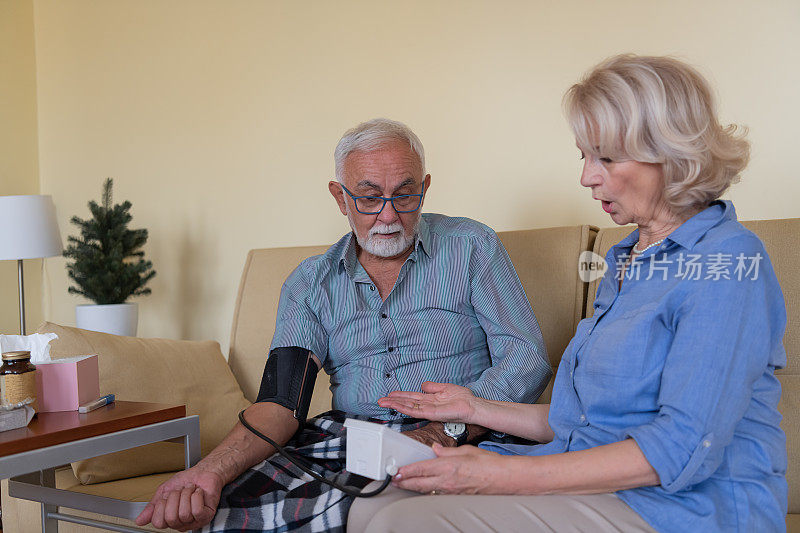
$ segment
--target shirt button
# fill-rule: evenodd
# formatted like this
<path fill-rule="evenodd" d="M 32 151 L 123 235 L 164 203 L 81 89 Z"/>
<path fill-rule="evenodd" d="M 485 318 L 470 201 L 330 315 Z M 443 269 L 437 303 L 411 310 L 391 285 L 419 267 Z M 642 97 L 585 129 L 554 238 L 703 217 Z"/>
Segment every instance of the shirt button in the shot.
<path fill-rule="evenodd" d="M 389 372 L 385 373 L 385 376 L 387 379 L 391 377 L 391 373 L 387 373 Z"/>
<path fill-rule="evenodd" d="M 394 350 L 394 348 L 393 347 L 389 347 L 388 350 L 389 352 L 393 352 Z"/>
<path fill-rule="evenodd" d="M 585 415 L 581 415 L 579 418 L 580 422 L 585 422 L 586 418 Z"/>
<path fill-rule="evenodd" d="M 396 410 L 392 409 L 388 411 L 391 416 L 395 416 L 399 413 Z"/>
<path fill-rule="evenodd" d="M 382 312 L 381 317 L 385 319 L 386 317 L 387 319 L 387 314 L 383 313 Z"/>
<path fill-rule="evenodd" d="M 375 286 L 374 285 L 370 285 L 370 290 L 373 291 L 375 290 Z"/>
<path fill-rule="evenodd" d="M 705 448 L 707 448 L 711 446 L 711 442 L 709 440 L 705 440 L 702 442 L 702 446 Z"/>

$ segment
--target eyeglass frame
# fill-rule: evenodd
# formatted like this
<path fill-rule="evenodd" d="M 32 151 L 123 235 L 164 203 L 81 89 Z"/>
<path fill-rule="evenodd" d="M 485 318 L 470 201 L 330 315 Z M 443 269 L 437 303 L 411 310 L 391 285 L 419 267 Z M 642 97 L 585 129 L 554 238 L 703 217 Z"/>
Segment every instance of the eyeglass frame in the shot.
<path fill-rule="evenodd" d="M 425 184 L 423 181 L 422 186 L 422 192 L 419 194 L 408 194 L 391 197 L 375 196 L 368 195 L 362 196 L 356 196 L 345 186 L 341 183 L 339 183 L 344 191 L 353 199 L 355 207 L 358 213 L 366 215 L 377 215 L 381 213 L 385 207 L 386 203 L 390 202 L 396 213 L 412 213 L 417 211 L 421 208 L 424 197 L 425 189 Z M 379 199 L 384 202 L 378 212 L 364 212 L 359 209 L 357 200 L 362 198 Z M 394 203 L 395 200 L 404 197 L 419 197 L 419 202 L 416 208 L 412 210 L 398 210 Z"/>

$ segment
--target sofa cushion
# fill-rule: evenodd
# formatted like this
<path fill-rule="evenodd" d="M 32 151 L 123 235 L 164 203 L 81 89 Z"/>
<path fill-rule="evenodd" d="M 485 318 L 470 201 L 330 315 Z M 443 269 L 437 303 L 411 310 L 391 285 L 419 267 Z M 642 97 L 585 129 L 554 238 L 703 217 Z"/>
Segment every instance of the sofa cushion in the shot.
<path fill-rule="evenodd" d="M 55 358 L 83 354 L 98 354 L 101 392 L 115 394 L 118 400 L 141 401 L 186 405 L 187 415 L 200 415 L 201 452 L 205 454 L 218 445 L 236 423 L 238 411 L 250 405 L 243 395 L 216 342 L 212 341 L 182 341 L 125 337 L 67 327 L 45 322 L 37 331 L 55 333 L 60 337 L 51 342 L 51 355 Z M 163 442 L 73 463 L 75 474 L 82 483 L 87 484 L 182 469 L 184 465 L 182 444 Z"/>
<path fill-rule="evenodd" d="M 69 467 L 55 470 L 55 488 L 86 494 L 135 502 L 148 502 L 160 484 L 168 480 L 175 472 L 164 473 L 89 485 L 82 485 L 74 475 L 73 470 Z M 38 502 L 9 497 L 8 492 L 8 480 L 2 480 L 2 498 L 3 524 L 5 531 L 19 533 L 41 533 L 41 506 Z M 130 528 L 139 527 L 131 520 L 64 507 L 59 507 L 58 511 L 74 516 L 107 522 Z M 103 531 L 78 524 L 62 521 L 58 525 L 58 533 L 82 533 Z M 142 529 L 157 532 L 173 532 L 173 529 L 157 529 L 149 524 Z"/>
<path fill-rule="evenodd" d="M 133 502 L 148 502 L 152 497 L 159 486 L 171 478 L 176 472 L 174 471 L 105 482 L 87 485 L 83 484 L 75 477 L 73 469 L 68 467 L 57 469 L 55 473 L 55 486 L 60 489 L 85 494 L 105 497 Z"/>

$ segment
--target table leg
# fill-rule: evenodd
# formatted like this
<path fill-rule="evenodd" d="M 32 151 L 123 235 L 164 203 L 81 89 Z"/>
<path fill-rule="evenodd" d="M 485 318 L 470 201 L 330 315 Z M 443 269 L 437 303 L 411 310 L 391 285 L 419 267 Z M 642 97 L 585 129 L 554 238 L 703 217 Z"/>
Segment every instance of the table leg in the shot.
<path fill-rule="evenodd" d="M 192 421 L 186 434 L 183 438 L 185 458 L 185 468 L 188 469 L 194 466 L 200 459 L 201 452 L 200 441 L 199 418 Z"/>
<path fill-rule="evenodd" d="M 42 503 L 41 506 L 41 513 L 42 533 L 58 533 L 58 520 L 51 518 L 51 513 L 57 513 L 58 507 L 52 504 Z M 40 486 L 55 488 L 55 470 L 52 468 L 46 470 L 40 471 Z"/>

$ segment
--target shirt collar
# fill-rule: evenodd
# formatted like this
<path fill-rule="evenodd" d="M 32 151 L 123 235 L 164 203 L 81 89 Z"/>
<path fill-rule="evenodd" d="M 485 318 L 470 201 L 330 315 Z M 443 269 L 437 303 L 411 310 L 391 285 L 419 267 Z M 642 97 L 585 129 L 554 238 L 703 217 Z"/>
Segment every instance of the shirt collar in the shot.
<path fill-rule="evenodd" d="M 667 238 L 686 249 L 691 250 L 700 239 L 713 227 L 717 225 L 724 220 L 737 220 L 735 209 L 731 201 L 725 200 L 716 200 L 709 204 L 709 206 L 689 219 L 670 234 Z"/>
<path fill-rule="evenodd" d="M 430 229 L 426 220 L 425 213 L 420 218 L 420 220 L 417 229 L 417 233 L 415 237 L 415 251 L 410 255 L 414 256 L 417 254 L 417 250 L 421 248 L 426 255 L 426 256 L 430 257 L 432 251 L 430 241 Z M 416 257 L 414 259 L 416 262 Z"/>
<path fill-rule="evenodd" d="M 342 247 L 337 259 L 337 263 L 340 269 L 344 268 L 350 278 L 354 281 L 364 281 L 368 282 L 369 278 L 357 258 L 356 241 L 354 233 L 352 231 L 345 236 L 346 241 Z M 430 236 L 430 229 L 424 214 L 420 217 L 413 245 L 414 249 L 407 259 L 416 262 L 419 254 L 418 250 L 421 249 L 426 256 L 430 257 L 431 253 Z"/>
<path fill-rule="evenodd" d="M 665 240 L 671 241 L 689 250 L 703 237 L 707 231 L 716 225 L 722 220 L 736 220 L 736 213 L 732 202 L 727 200 L 715 200 L 709 206 L 686 221 L 673 231 Z M 615 246 L 619 249 L 631 247 L 639 241 L 639 232 L 638 227 Z"/>
<path fill-rule="evenodd" d="M 342 247 L 338 258 L 337 263 L 339 266 L 339 272 L 343 268 L 351 279 L 355 278 L 356 266 L 358 264 L 356 250 L 356 241 L 354 233 L 352 231 L 345 236 L 346 241 Z"/>

